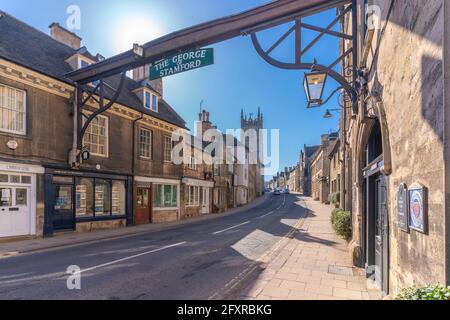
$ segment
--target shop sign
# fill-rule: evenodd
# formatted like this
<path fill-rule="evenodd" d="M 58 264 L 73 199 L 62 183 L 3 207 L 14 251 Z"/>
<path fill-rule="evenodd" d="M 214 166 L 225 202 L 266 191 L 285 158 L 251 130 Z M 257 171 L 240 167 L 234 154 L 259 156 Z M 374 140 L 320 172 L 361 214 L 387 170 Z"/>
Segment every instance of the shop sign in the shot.
<path fill-rule="evenodd" d="M 417 184 L 409 188 L 409 210 L 410 228 L 416 231 L 423 233 L 427 233 L 428 218 L 427 197 L 427 192 L 426 188 Z"/>
<path fill-rule="evenodd" d="M 398 225 L 401 230 L 405 232 L 409 232 L 409 209 L 408 190 L 406 184 L 402 183 L 399 187 L 397 198 L 397 217 Z"/>
<path fill-rule="evenodd" d="M 150 80 L 155 80 L 176 74 L 189 71 L 214 64 L 214 48 L 204 48 L 206 49 L 194 50 L 178 54 L 162 60 L 156 63 L 150 67 Z"/>

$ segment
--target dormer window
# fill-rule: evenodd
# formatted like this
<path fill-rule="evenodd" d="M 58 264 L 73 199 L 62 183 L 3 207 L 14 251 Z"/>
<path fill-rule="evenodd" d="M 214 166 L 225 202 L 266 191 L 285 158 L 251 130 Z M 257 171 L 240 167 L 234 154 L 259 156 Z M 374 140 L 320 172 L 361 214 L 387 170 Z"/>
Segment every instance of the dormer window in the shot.
<path fill-rule="evenodd" d="M 155 111 L 153 112 L 158 112 L 158 96 L 153 93 L 149 91 L 144 91 L 144 107 L 148 110 Z"/>

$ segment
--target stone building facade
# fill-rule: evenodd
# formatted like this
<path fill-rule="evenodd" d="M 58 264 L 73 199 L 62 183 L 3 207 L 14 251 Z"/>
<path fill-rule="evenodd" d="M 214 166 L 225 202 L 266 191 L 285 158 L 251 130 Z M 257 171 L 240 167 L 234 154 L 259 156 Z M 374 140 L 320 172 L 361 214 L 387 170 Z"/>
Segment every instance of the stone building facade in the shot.
<path fill-rule="evenodd" d="M 343 123 L 347 129 L 344 136 L 349 145 L 345 154 L 345 177 L 343 184 L 346 190 L 344 206 L 353 213 L 353 228 L 352 255 L 357 265 L 366 267 L 368 276 L 373 279 L 384 294 L 396 295 L 402 288 L 433 283 L 450 284 L 449 193 L 450 138 L 449 111 L 450 84 L 449 80 L 450 64 L 449 30 L 450 2 L 442 0 L 423 1 L 419 0 L 368 0 L 368 7 L 364 6 L 364 1 L 359 1 L 358 38 L 362 44 L 358 51 L 357 65 L 368 73 L 368 94 L 360 101 L 357 115 L 343 114 Z M 399 193 L 400 187 L 404 187 L 414 200 L 412 204 Z M 352 22 L 348 18 L 342 26 L 346 32 Z M 344 52 L 351 44 L 345 41 L 341 47 Z M 407 222 L 402 218 L 406 203 Z M 424 226 L 416 227 L 423 216 Z M 421 195 L 422 201 L 418 201 L 417 194 Z"/>
<path fill-rule="evenodd" d="M 312 185 L 311 182 L 311 161 L 314 156 L 316 152 L 321 146 L 308 146 L 304 145 L 304 150 L 302 150 L 300 154 L 299 171 L 299 192 L 306 196 L 311 196 Z"/>

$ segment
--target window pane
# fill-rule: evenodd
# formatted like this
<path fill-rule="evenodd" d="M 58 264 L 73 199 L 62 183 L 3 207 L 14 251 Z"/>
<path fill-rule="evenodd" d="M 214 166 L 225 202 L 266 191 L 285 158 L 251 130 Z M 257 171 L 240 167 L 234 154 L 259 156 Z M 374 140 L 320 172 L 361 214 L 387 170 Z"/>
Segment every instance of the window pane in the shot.
<path fill-rule="evenodd" d="M 24 184 L 31 184 L 31 177 L 29 176 L 22 176 L 21 179 L 21 183 Z"/>
<path fill-rule="evenodd" d="M 158 100 L 156 95 L 152 95 L 152 110 L 156 112 L 158 111 Z"/>
<path fill-rule="evenodd" d="M 16 189 L 16 206 L 27 206 L 28 204 L 28 190 L 26 189 Z"/>
<path fill-rule="evenodd" d="M 149 109 L 150 111 L 151 109 L 151 94 L 149 92 L 145 92 L 145 108 Z"/>
<path fill-rule="evenodd" d="M 173 186 L 172 199 L 172 207 L 177 207 L 178 205 L 178 188 L 177 186 Z"/>
<path fill-rule="evenodd" d="M 11 207 L 12 205 L 12 189 L 10 188 L 0 188 L 0 207 Z"/>
<path fill-rule="evenodd" d="M 55 210 L 65 210 L 70 211 L 68 210 L 73 210 L 72 205 L 72 190 L 73 190 L 71 186 L 57 186 L 56 189 L 55 206 Z"/>
<path fill-rule="evenodd" d="M 108 120 L 106 117 L 98 116 L 90 123 L 87 129 L 84 137 L 83 144 L 93 155 L 106 156 L 108 155 L 108 132 L 107 128 L 108 124 Z"/>
<path fill-rule="evenodd" d="M 154 200 L 156 207 L 160 208 L 163 207 L 163 189 L 162 185 L 156 185 L 155 190 L 155 198 Z"/>
<path fill-rule="evenodd" d="M 111 194 L 110 193 L 110 182 L 106 180 L 96 179 L 95 182 L 95 215 L 97 216 L 101 216 L 110 215 Z"/>
<path fill-rule="evenodd" d="M 83 178 L 77 182 L 76 191 L 76 213 L 78 217 L 93 216 L 93 201 L 94 197 L 93 190 L 94 190 L 93 185 L 93 179 L 87 179 Z"/>
<path fill-rule="evenodd" d="M 25 92 L 23 91 L 1 85 L 0 86 L 0 130 L 20 134 L 26 134 L 25 125 L 26 112 L 25 99 Z"/>
<path fill-rule="evenodd" d="M 172 201 L 171 202 L 172 196 L 172 186 L 168 185 L 165 185 L 164 188 L 164 207 L 171 207 Z"/>
<path fill-rule="evenodd" d="M 9 176 L 7 175 L 1 174 L 0 177 L 0 182 L 7 183 L 8 183 L 9 179 Z"/>
<path fill-rule="evenodd" d="M 125 215 L 126 213 L 126 192 L 125 183 L 122 181 L 115 181 L 113 182 L 112 191 L 112 214 L 115 215 Z M 148 194 L 147 197 L 148 199 Z"/>

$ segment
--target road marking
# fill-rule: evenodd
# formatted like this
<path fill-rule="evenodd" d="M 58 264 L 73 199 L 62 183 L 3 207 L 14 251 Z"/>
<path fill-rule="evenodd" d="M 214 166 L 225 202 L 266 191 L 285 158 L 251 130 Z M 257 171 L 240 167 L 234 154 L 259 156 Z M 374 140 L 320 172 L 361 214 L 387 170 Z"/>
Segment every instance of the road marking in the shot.
<path fill-rule="evenodd" d="M 166 246 L 146 252 L 128 257 L 116 260 L 106 263 L 81 270 L 78 274 L 79 274 L 95 270 L 101 268 L 119 263 L 130 260 L 150 254 L 165 250 L 183 245 L 187 243 L 188 242 L 182 242 Z"/>
<path fill-rule="evenodd" d="M 241 226 L 242 226 L 246 225 L 250 223 L 250 221 L 246 221 L 248 222 L 245 222 L 235 226 L 222 230 L 215 232 L 212 234 L 217 235 L 223 233 L 227 231 L 235 229 Z"/>
<path fill-rule="evenodd" d="M 266 217 L 272 214 L 276 211 L 280 210 L 283 206 L 284 207 L 286 199 L 286 198 L 284 195 L 283 202 L 279 207 L 278 207 L 274 210 L 269 212 L 269 213 L 266 214 L 259 217 L 259 219 L 265 218 Z"/>

